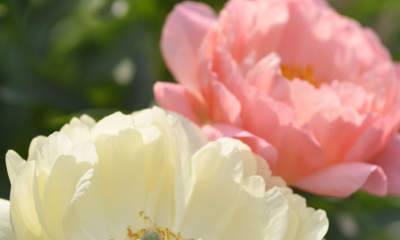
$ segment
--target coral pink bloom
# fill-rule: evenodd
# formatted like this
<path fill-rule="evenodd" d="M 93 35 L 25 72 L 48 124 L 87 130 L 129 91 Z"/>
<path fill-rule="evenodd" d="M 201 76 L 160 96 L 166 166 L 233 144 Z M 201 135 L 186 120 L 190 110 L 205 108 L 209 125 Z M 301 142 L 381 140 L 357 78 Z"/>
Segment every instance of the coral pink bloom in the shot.
<path fill-rule="evenodd" d="M 339 15 L 322 0 L 230 0 L 218 16 L 209 7 L 201 3 L 187 2 L 177 5 L 166 21 L 163 31 L 161 43 L 162 52 L 169 69 L 180 84 L 158 83 L 154 87 L 156 98 L 163 107 L 182 114 L 203 127 L 210 140 L 224 136 L 237 138 L 249 145 L 253 151 L 266 158 L 275 175 L 283 177 L 290 185 L 316 194 L 340 197 L 348 196 L 360 188 L 374 195 L 400 194 L 400 137 L 396 134 L 400 124 L 399 72 L 393 63 L 388 52 L 370 29 L 364 29 L 355 21 Z"/>

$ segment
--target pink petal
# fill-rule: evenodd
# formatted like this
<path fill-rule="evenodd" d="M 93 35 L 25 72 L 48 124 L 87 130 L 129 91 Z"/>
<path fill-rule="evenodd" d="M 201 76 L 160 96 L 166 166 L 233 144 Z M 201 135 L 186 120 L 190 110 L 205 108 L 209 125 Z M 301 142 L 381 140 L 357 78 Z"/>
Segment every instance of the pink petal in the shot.
<path fill-rule="evenodd" d="M 361 162 L 372 157 L 382 149 L 382 143 L 381 139 L 383 138 L 384 130 L 384 124 L 382 121 L 374 124 L 373 126 L 366 130 L 364 134 L 360 137 L 355 145 L 348 153 L 343 161 L 344 162 Z"/>
<path fill-rule="evenodd" d="M 192 121 L 197 124 L 200 125 L 199 119 L 195 113 L 193 107 L 192 108 L 193 102 L 191 105 L 190 98 L 194 103 L 194 97 L 190 97 L 190 93 L 181 85 L 171 83 L 161 82 L 157 82 L 153 88 L 155 97 L 158 103 L 164 108 L 171 111 L 176 112 L 184 116 Z"/>
<path fill-rule="evenodd" d="M 363 113 L 370 111 L 373 98 L 373 94 L 369 94 L 364 88 L 352 82 L 344 81 L 338 81 L 336 80 L 331 83 L 331 88 L 338 96 L 341 102 L 342 106 L 346 106 L 355 108 L 358 112 Z"/>
<path fill-rule="evenodd" d="M 315 171 L 323 167 L 324 163 L 324 158 L 322 150 L 312 133 L 310 128 L 307 124 L 301 125 L 293 119 L 293 109 L 282 103 L 276 102 L 266 96 L 254 99 L 246 108 L 242 115 L 243 119 L 243 129 L 262 138 L 267 142 L 273 145 L 278 151 L 278 159 L 274 168 L 273 173 L 282 177 L 289 183 Z"/>
<path fill-rule="evenodd" d="M 339 107 L 341 104 L 340 100 L 334 91 L 330 89 L 330 87 L 323 85 L 318 89 L 316 88 L 308 82 L 303 80 L 295 79 L 290 82 L 291 94 L 293 102 L 294 107 L 296 110 L 298 119 L 303 122 L 308 122 L 312 117 L 316 113 L 321 110 L 325 108 Z"/>
<path fill-rule="evenodd" d="M 364 163 L 342 163 L 344 164 L 335 165 L 310 175 L 294 182 L 291 185 L 299 188 L 303 190 L 311 192 L 315 194 L 336 197 L 347 197 L 360 189 L 362 189 L 372 194 L 380 196 L 385 196 L 387 193 L 387 180 L 385 175 L 380 167 L 375 165 Z"/>
<path fill-rule="evenodd" d="M 209 86 L 208 97 L 207 101 L 208 113 L 210 118 L 213 122 L 220 123 L 226 123 L 241 126 L 241 120 L 240 116 L 241 110 L 241 104 L 235 95 L 234 95 L 220 82 L 216 81 L 212 81 Z"/>
<path fill-rule="evenodd" d="M 396 62 L 395 64 L 394 62 L 394 65 L 396 72 L 399 78 L 400 76 L 400 63 Z"/>
<path fill-rule="evenodd" d="M 197 77 L 197 65 L 199 48 L 208 30 L 213 23 L 217 21 L 217 18 L 213 10 L 205 4 L 192 2 L 187 1 L 177 5 L 168 16 L 162 32 L 161 49 L 166 63 L 176 79 L 187 87 L 192 91 L 198 89 Z"/>
<path fill-rule="evenodd" d="M 357 111 L 348 107 L 340 107 L 338 108 L 327 108 L 315 114 L 309 122 L 316 138 L 320 144 L 324 152 L 325 158 L 325 166 L 328 166 L 342 162 L 347 154 L 354 146 L 360 137 L 366 130 L 366 129 L 372 125 L 375 118 L 372 114 L 364 115 L 359 115 Z"/>
<path fill-rule="evenodd" d="M 231 137 L 240 140 L 251 148 L 253 152 L 263 157 L 268 163 L 271 170 L 274 167 L 277 159 L 277 150 L 272 145 L 268 143 L 263 139 L 248 132 L 242 129 L 233 126 L 222 124 L 213 124 L 211 125 L 206 125 L 202 127 L 203 132 L 207 135 L 209 141 L 214 141 L 222 137 Z"/>
<path fill-rule="evenodd" d="M 292 103 L 288 81 L 281 75 L 281 71 L 280 64 L 281 60 L 279 56 L 275 53 L 271 53 L 258 62 L 248 73 L 246 77 L 249 83 L 264 93 L 264 94 L 268 95 L 277 101 L 283 102 L 292 107 Z"/>
<path fill-rule="evenodd" d="M 388 183 L 388 194 L 400 195 L 400 136 L 398 133 L 389 143 L 379 154 L 371 163 L 380 166 L 384 172 L 387 177 Z"/>

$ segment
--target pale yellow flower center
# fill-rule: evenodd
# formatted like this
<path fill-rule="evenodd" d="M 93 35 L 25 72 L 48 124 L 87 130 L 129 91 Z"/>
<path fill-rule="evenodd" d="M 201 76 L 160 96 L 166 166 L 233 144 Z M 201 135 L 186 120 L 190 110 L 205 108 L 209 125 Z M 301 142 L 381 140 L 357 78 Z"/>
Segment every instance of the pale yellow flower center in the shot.
<path fill-rule="evenodd" d="M 313 85 L 317 88 L 319 88 L 320 84 L 317 80 L 318 79 L 314 76 L 313 67 L 312 65 L 307 65 L 309 66 L 303 67 L 297 66 L 293 64 L 280 64 L 281 72 L 282 70 L 282 75 L 289 80 L 293 80 L 294 78 L 298 78 L 302 80 L 308 81 L 309 83 Z"/>
<path fill-rule="evenodd" d="M 157 227 L 156 223 L 154 223 L 143 211 L 139 213 L 141 217 L 142 217 L 145 222 L 145 228 L 141 228 L 141 229 L 137 228 L 134 226 L 129 226 L 127 230 L 127 236 L 126 240 L 144 240 L 140 238 L 145 235 L 150 231 L 156 234 L 158 233 L 162 240 L 196 240 L 194 239 L 186 239 L 182 237 L 180 233 L 175 233 L 167 228 L 165 227 Z"/>

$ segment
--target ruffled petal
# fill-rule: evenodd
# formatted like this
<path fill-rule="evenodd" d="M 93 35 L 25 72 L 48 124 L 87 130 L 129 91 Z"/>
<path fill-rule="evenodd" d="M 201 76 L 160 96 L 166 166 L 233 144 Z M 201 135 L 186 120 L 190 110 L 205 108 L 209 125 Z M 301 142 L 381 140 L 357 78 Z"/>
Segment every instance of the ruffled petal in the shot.
<path fill-rule="evenodd" d="M 312 208 L 307 207 L 305 199 L 299 195 L 293 193 L 293 191 L 289 188 L 285 187 L 280 189 L 284 194 L 285 198 L 288 200 L 291 211 L 289 225 L 288 230 L 283 240 L 320 240 L 324 237 L 328 230 L 329 223 L 326 214 L 323 210 L 315 210 Z"/>
<path fill-rule="evenodd" d="M 323 109 L 328 108 L 340 107 L 341 103 L 336 93 L 327 86 L 323 85 L 318 89 L 305 80 L 295 79 L 290 82 L 291 95 L 298 119 L 303 122 L 307 122 L 311 119 L 314 114 Z"/>
<path fill-rule="evenodd" d="M 289 185 L 291 182 L 315 171 L 323 167 L 324 163 L 324 156 L 321 148 L 312 133 L 309 125 L 301 125 L 294 120 L 293 109 L 282 103 L 276 102 L 266 96 L 264 97 L 255 98 L 247 107 L 243 114 L 243 129 L 244 129 L 262 138 L 275 147 L 278 152 L 278 159 L 273 170 L 274 175 L 282 176 Z"/>
<path fill-rule="evenodd" d="M 68 136 L 69 139 L 75 144 L 76 144 L 83 141 L 89 141 L 90 139 L 90 129 L 95 126 L 95 121 L 90 117 L 86 115 L 82 115 L 80 119 L 76 118 L 77 117 L 72 118 L 69 124 L 65 124 L 61 129 L 60 132 L 63 133 Z"/>
<path fill-rule="evenodd" d="M 398 133 L 392 140 L 378 155 L 375 159 L 371 161 L 371 164 L 377 165 L 381 167 L 387 177 L 388 185 L 388 194 L 400 195 L 400 173 L 399 175 L 400 169 L 400 136 Z"/>
<path fill-rule="evenodd" d="M 110 135 L 118 135 L 119 131 L 129 128 L 133 128 L 134 121 L 130 115 L 125 115 L 120 112 L 117 112 L 113 114 L 104 118 L 97 123 L 96 126 L 91 129 L 91 138 L 92 142 L 97 136 L 103 135 L 101 134 Z"/>
<path fill-rule="evenodd" d="M 141 226 L 142 220 L 139 213 L 145 210 L 145 184 L 131 184 L 134 183 L 145 183 L 145 160 L 144 145 L 141 133 L 133 129 L 126 129 L 119 132 L 118 136 L 115 135 L 98 137 L 95 143 L 99 160 L 98 167 L 100 190 L 99 196 L 102 200 L 107 229 L 113 239 L 118 239 L 122 233 L 126 232 L 128 227 L 131 225 Z"/>
<path fill-rule="evenodd" d="M 387 194 L 387 182 L 386 177 L 381 168 L 375 165 L 364 163 L 343 163 L 326 168 L 292 183 L 292 185 L 299 188 L 316 194 L 334 197 L 347 197 L 362 188 L 367 191 L 373 194 L 383 196 Z"/>
<path fill-rule="evenodd" d="M 97 157 L 96 150 L 93 144 L 88 142 L 81 142 L 70 149 L 65 154 L 58 157 L 54 163 L 50 172 L 46 179 L 43 195 L 43 213 L 48 226 L 52 233 L 52 236 L 58 239 L 65 239 L 65 235 L 62 226 L 62 222 L 66 210 L 75 195 L 77 185 L 82 176 L 97 163 Z"/>
<path fill-rule="evenodd" d="M 220 138 L 225 137 L 230 137 L 235 138 L 241 141 L 249 146 L 253 151 L 255 153 L 263 157 L 268 163 L 271 170 L 275 165 L 278 156 L 277 151 L 274 147 L 263 139 L 244 130 L 230 125 L 220 124 L 213 124 L 211 125 L 206 125 L 202 128 L 208 137 L 209 141 L 214 141 Z"/>
<path fill-rule="evenodd" d="M 217 18 L 213 10 L 208 6 L 202 3 L 197 3 L 188 1 L 177 5 L 169 15 L 166 20 L 162 33 L 161 44 L 161 49 L 166 63 L 173 74 L 178 81 L 194 92 L 198 89 L 197 71 L 198 55 L 198 50 L 205 35 L 208 30 L 213 23 L 216 22 Z"/>
<path fill-rule="evenodd" d="M 264 180 L 258 176 L 253 176 L 244 181 L 244 191 L 241 192 L 237 207 L 223 235 L 220 239 L 230 239 L 234 240 L 251 239 L 275 240 L 282 239 L 286 234 L 289 223 L 289 216 L 290 210 L 288 202 L 278 187 L 274 187 L 265 194 L 265 187 Z M 246 225 L 242 223 L 246 221 Z"/>
<path fill-rule="evenodd" d="M 309 123 L 317 140 L 320 144 L 324 152 L 325 158 L 325 166 L 328 166 L 342 162 L 347 154 L 354 146 L 365 131 L 372 125 L 375 118 L 372 114 L 362 115 L 358 114 L 358 112 L 351 108 L 345 107 L 340 107 L 338 108 L 325 108 L 314 115 L 311 119 Z"/>
<path fill-rule="evenodd" d="M 224 140 L 222 139 L 215 142 L 210 142 L 196 153 L 192 158 L 194 162 L 197 179 L 193 190 L 193 194 L 182 222 L 181 231 L 183 237 L 200 238 L 214 240 L 220 239 L 235 210 L 241 189 L 241 183 L 243 180 L 243 165 L 241 155 L 237 148 L 233 147 L 230 143 L 237 141 L 232 139 Z M 208 226 L 206 229 L 198 226 Z"/>
<path fill-rule="evenodd" d="M 281 71 L 280 64 L 281 60 L 279 56 L 275 53 L 271 53 L 259 61 L 248 73 L 246 77 L 249 83 L 261 91 L 265 94 L 271 97 L 277 101 L 283 102 L 291 106 L 293 105 L 291 100 L 289 84 L 287 80 L 281 75 Z"/>

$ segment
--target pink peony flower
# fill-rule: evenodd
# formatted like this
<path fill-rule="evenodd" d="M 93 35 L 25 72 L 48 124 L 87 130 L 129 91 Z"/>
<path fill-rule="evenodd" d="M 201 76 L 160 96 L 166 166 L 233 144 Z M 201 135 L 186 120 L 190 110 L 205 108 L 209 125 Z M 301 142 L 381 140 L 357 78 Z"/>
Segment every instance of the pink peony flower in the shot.
<path fill-rule="evenodd" d="M 290 185 L 317 194 L 345 198 L 360 188 L 374 195 L 400 194 L 400 137 L 397 133 L 400 125 L 400 102 L 399 85 L 400 73 L 392 61 L 390 55 L 370 29 L 363 29 L 357 22 L 339 15 L 322 0 L 230 0 L 217 17 L 210 7 L 201 3 L 185 2 L 177 5 L 166 21 L 162 34 L 161 47 L 166 64 L 180 84 L 158 83 L 154 86 L 156 99 L 163 107 L 182 114 L 203 127 L 210 140 L 224 136 L 237 138 L 249 145 L 255 153 L 261 155 L 267 160 L 275 175 L 283 177 Z"/>

